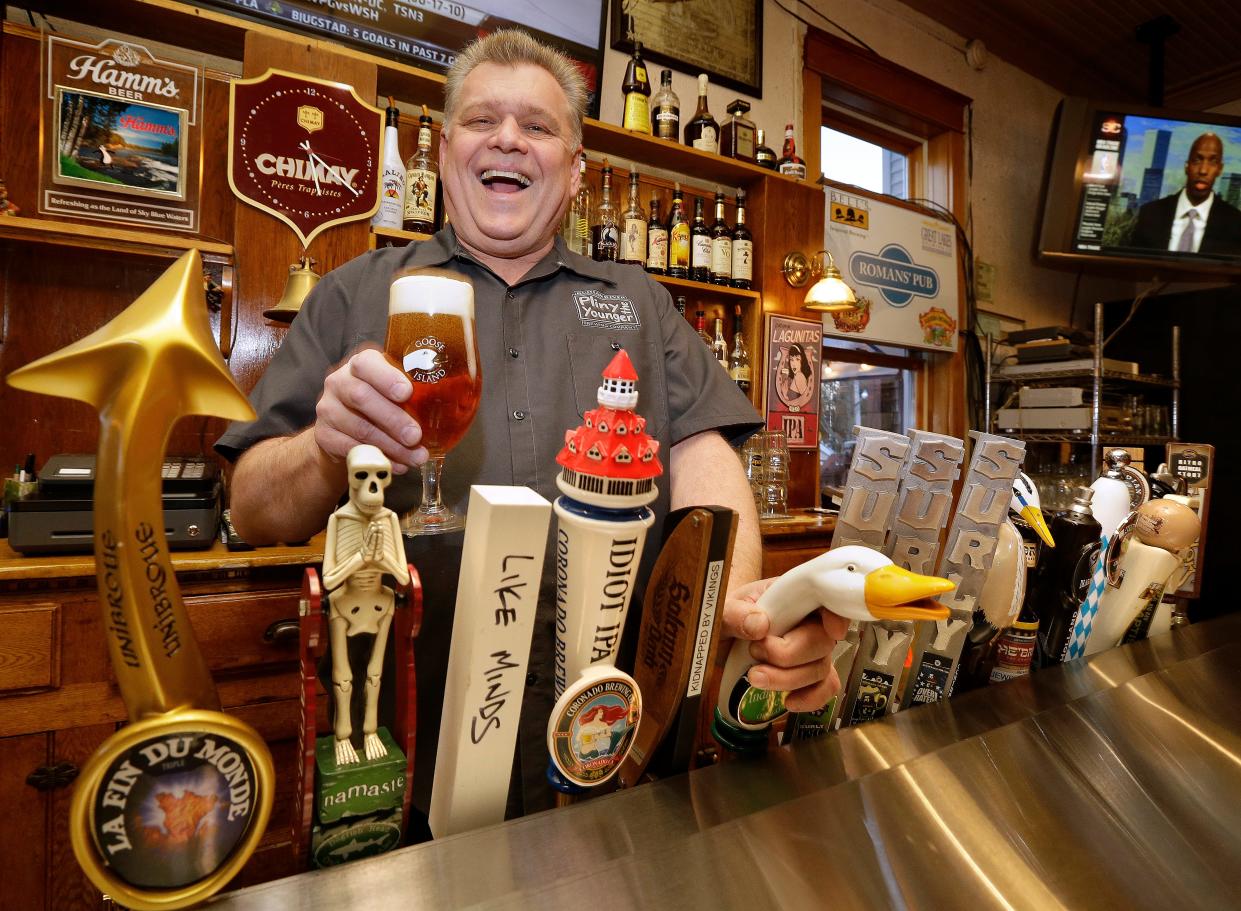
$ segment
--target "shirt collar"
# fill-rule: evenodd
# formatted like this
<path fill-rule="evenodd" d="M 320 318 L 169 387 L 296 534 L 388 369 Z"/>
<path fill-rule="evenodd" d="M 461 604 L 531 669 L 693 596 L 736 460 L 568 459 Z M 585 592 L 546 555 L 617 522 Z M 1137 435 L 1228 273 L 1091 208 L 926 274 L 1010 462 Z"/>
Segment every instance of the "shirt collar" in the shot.
<path fill-rule="evenodd" d="M 1215 195 L 1213 190 L 1203 202 L 1195 206 L 1190 202 L 1184 188 L 1179 195 L 1174 217 L 1174 221 L 1182 219 L 1190 209 L 1195 209 L 1198 213 L 1200 220 L 1205 223 L 1208 218 Z"/>
<path fill-rule="evenodd" d="M 542 278 L 562 269 L 583 277 L 615 285 L 617 280 L 610 274 L 607 263 L 597 263 L 591 259 L 569 251 L 562 238 L 558 234 L 549 253 L 522 278 L 521 282 Z M 456 256 L 467 257 L 471 262 L 479 263 L 460 242 L 450 224 L 440 230 L 429 240 L 412 245 L 412 253 L 407 256 L 402 265 L 412 268 L 443 266 Z"/>

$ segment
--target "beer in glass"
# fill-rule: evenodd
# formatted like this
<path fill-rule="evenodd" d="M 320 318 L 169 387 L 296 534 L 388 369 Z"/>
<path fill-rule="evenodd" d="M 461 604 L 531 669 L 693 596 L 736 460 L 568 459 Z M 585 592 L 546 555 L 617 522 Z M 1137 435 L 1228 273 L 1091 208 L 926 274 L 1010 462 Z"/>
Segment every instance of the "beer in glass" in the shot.
<path fill-rule="evenodd" d="M 437 270 L 422 270 L 397 277 L 391 285 L 385 356 L 411 380 L 413 391 L 403 407 L 422 428 L 422 444 L 431 456 L 422 467 L 423 495 L 421 507 L 401 518 L 402 530 L 408 534 L 440 533 L 464 528 L 464 520 L 443 504 L 439 488 L 444 455 L 458 443 L 474 419 L 481 395 L 481 374 L 475 331 L 472 285 L 461 277 Z"/>

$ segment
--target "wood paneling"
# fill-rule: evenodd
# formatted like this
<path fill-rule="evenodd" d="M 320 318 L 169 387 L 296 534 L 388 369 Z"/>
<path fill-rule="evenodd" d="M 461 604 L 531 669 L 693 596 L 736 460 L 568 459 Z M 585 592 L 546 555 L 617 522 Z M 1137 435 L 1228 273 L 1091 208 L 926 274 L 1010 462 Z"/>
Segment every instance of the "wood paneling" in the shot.
<path fill-rule="evenodd" d="M 54 687 L 59 683 L 60 661 L 59 639 L 60 619 L 59 605 L 51 602 L 41 602 L 0 609 L 0 629 L 4 630 L 0 642 L 0 691 Z"/>
<path fill-rule="evenodd" d="M 33 771 L 48 764 L 49 734 L 38 733 L 17 737 L 0 738 L 0 770 L 6 770 L 0 777 L 0 805 L 10 823 L 0 827 L 0 869 L 4 870 L 0 888 L 0 911 L 22 911 L 47 907 L 47 847 L 48 805 L 47 792 L 38 790 L 26 782 L 26 777 Z M 11 823 L 20 820 L 20 826 Z"/>
<path fill-rule="evenodd" d="M 239 200 L 234 200 L 234 244 L 238 252 L 235 291 L 236 340 L 230 366 L 243 391 L 251 390 L 288 329 L 266 320 L 261 314 L 279 301 L 287 280 L 288 266 L 297 262 L 303 248 L 292 230 L 274 217 Z M 374 99 L 377 89 L 377 68 L 371 63 L 348 56 L 324 53 L 310 41 L 294 41 L 257 31 L 247 33 L 243 73 L 246 78 L 258 76 L 273 67 L 318 78 L 351 84 L 362 99 Z M 363 220 L 327 229 L 312 241 L 309 253 L 317 263 L 315 269 L 321 276 L 352 258 L 368 246 L 368 223 Z"/>
<path fill-rule="evenodd" d="M 74 788 L 64 787 L 47 792 L 49 804 L 49 828 L 47 842 L 47 907 L 59 911 L 87 911 L 101 907 L 101 893 L 85 876 L 72 851 L 69 823 L 69 808 Z M 117 729 L 113 724 L 95 724 L 66 731 L 60 731 L 52 735 L 53 749 L 51 759 L 53 763 L 68 762 L 79 768 L 83 767 L 97 748 Z"/>

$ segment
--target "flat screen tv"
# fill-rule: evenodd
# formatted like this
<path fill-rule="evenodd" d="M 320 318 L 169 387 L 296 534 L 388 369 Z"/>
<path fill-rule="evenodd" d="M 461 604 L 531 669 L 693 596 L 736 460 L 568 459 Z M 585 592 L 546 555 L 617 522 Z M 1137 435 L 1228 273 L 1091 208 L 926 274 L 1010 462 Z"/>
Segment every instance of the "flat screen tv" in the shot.
<path fill-rule="evenodd" d="M 602 71 L 606 0 L 378 0 L 282 0 L 268 3 L 255 0 L 190 0 L 200 6 L 217 8 L 239 16 L 265 21 L 281 27 L 348 44 L 425 69 L 444 73 L 467 43 L 502 28 L 517 26 L 559 49 L 579 63 L 590 92 L 589 115 L 598 117 L 599 78 Z M 401 99 L 421 104 L 427 99 Z"/>
<path fill-rule="evenodd" d="M 1050 152 L 1038 253 L 1045 264 L 1126 276 L 1136 279 L 1218 280 L 1226 277 L 1241 278 L 1241 118 L 1066 98 L 1059 108 Z"/>

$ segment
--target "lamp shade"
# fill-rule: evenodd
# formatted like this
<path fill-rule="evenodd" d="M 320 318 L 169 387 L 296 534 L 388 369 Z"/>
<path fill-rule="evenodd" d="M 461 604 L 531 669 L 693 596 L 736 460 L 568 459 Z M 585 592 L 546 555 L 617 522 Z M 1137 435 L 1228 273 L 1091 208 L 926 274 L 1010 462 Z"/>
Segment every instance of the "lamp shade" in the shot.
<path fill-rule="evenodd" d="M 807 292 L 803 306 L 805 309 L 817 312 L 837 312 L 855 309 L 857 305 L 856 295 L 852 289 L 843 279 L 830 252 L 820 251 L 820 255 L 826 255 L 828 263 L 820 278 Z"/>

